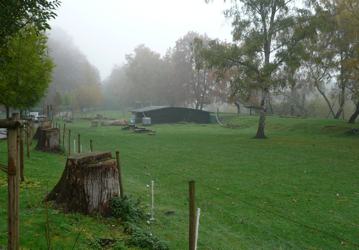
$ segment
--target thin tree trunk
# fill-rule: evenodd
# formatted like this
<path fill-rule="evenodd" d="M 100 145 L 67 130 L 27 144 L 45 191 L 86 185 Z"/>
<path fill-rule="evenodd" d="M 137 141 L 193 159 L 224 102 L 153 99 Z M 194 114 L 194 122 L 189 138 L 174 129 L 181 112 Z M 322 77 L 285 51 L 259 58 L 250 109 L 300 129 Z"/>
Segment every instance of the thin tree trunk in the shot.
<path fill-rule="evenodd" d="M 236 101 L 234 103 L 237 109 L 237 113 L 239 116 L 240 112 L 240 102 Z"/>
<path fill-rule="evenodd" d="M 266 138 L 265 133 L 265 128 L 266 110 L 266 105 L 267 101 L 268 91 L 269 90 L 265 89 L 262 94 L 261 107 L 260 111 L 258 127 L 257 132 L 255 138 L 258 139 L 262 139 Z"/>
<path fill-rule="evenodd" d="M 356 104 L 356 108 L 355 111 L 351 116 L 348 122 L 349 123 L 354 124 L 355 122 L 355 121 L 359 115 L 359 100 Z"/>
<path fill-rule="evenodd" d="M 295 91 L 294 84 L 291 85 L 290 101 L 290 116 L 294 116 L 295 114 L 295 93 L 296 95 Z"/>
<path fill-rule="evenodd" d="M 204 75 L 203 84 L 204 84 L 203 87 L 203 92 L 201 96 L 200 110 L 203 110 L 204 101 L 207 89 L 206 73 L 206 70 L 204 70 L 203 77 Z"/>
<path fill-rule="evenodd" d="M 331 114 L 332 114 L 333 117 L 335 117 L 335 113 L 331 104 L 329 100 L 325 94 L 316 83 L 315 85 L 319 93 L 321 94 L 328 106 Z"/>
<path fill-rule="evenodd" d="M 341 80 L 341 93 L 339 97 L 339 108 L 336 114 L 335 113 L 334 119 L 339 119 L 344 110 L 345 100 L 345 87 L 344 80 Z M 343 78 L 342 76 L 341 78 Z"/>

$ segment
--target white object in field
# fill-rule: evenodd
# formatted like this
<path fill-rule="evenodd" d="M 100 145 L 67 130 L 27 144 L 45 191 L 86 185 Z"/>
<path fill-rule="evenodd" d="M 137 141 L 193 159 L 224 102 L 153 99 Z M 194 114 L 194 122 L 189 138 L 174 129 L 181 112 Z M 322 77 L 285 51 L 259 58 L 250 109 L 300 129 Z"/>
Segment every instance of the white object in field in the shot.
<path fill-rule="evenodd" d="M 82 143 L 80 146 L 80 153 L 82 153 Z"/>
<path fill-rule="evenodd" d="M 73 146 L 74 152 L 75 154 L 76 152 L 76 142 L 75 138 L 73 142 L 74 148 Z"/>
<path fill-rule="evenodd" d="M 198 240 L 199 228 L 200 210 L 201 212 L 200 208 L 197 208 L 196 224 L 196 228 L 195 239 L 195 250 L 197 250 L 197 244 Z"/>
<path fill-rule="evenodd" d="M 143 117 L 142 119 L 142 123 L 145 127 L 146 124 L 147 126 L 151 125 L 151 118 L 149 117 Z"/>
<path fill-rule="evenodd" d="M 150 220 L 152 221 L 155 220 L 154 217 L 154 180 L 152 180 L 151 183 L 151 216 Z"/>

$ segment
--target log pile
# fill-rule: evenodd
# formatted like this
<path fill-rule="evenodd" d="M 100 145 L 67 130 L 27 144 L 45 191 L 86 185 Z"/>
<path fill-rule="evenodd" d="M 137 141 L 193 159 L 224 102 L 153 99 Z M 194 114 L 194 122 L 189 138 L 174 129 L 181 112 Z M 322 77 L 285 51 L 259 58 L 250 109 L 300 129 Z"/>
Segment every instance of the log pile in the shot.
<path fill-rule="evenodd" d="M 92 153 L 80 154 L 68 157 L 65 169 L 61 178 L 58 183 L 45 199 L 47 201 L 54 201 L 57 206 L 67 212 L 78 212 L 86 214 L 94 214 L 109 215 L 109 202 L 113 197 L 118 196 L 119 192 L 118 170 L 116 162 L 112 157 L 110 152 L 100 153 Z"/>

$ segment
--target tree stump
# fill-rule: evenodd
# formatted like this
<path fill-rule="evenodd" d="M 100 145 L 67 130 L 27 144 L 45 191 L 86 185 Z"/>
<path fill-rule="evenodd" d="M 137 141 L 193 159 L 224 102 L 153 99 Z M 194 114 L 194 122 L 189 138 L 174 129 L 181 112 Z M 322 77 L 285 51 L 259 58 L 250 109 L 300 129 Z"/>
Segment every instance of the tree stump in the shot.
<path fill-rule="evenodd" d="M 33 138 L 34 139 L 38 140 L 40 136 L 40 130 L 42 129 L 46 129 L 51 128 L 51 121 L 43 121 L 38 125 L 35 126 L 36 130 L 35 134 Z"/>
<path fill-rule="evenodd" d="M 59 142 L 59 134 L 60 132 L 58 128 L 39 128 L 38 141 L 36 148 L 36 150 L 44 151 L 49 152 L 60 152 L 61 150 Z"/>
<path fill-rule="evenodd" d="M 66 212 L 80 212 L 86 214 L 95 214 L 108 215 L 110 211 L 109 208 L 109 201 L 114 197 L 118 196 L 119 190 L 118 170 L 116 162 L 112 157 L 111 152 L 78 154 L 73 156 L 68 157 L 65 169 L 61 178 L 54 188 L 45 199 L 45 201 L 54 201 L 56 206 L 60 207 Z"/>

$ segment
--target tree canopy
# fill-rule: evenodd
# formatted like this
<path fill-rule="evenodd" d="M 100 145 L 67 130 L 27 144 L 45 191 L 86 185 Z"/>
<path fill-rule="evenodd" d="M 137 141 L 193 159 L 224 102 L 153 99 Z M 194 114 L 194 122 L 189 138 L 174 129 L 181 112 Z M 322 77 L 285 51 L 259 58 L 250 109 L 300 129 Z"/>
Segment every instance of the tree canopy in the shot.
<path fill-rule="evenodd" d="M 9 40 L 7 48 L 1 48 L 0 53 L 8 59 L 2 66 L 0 73 L 0 92 L 2 93 L 0 97 L 0 103 L 8 107 L 12 107 L 21 109 L 25 109 L 34 105 L 35 105 L 44 94 L 51 80 L 51 74 L 53 67 L 52 61 L 47 54 L 47 40 L 46 36 L 37 32 L 35 28 L 31 27 L 27 27 L 18 32 Z"/>

